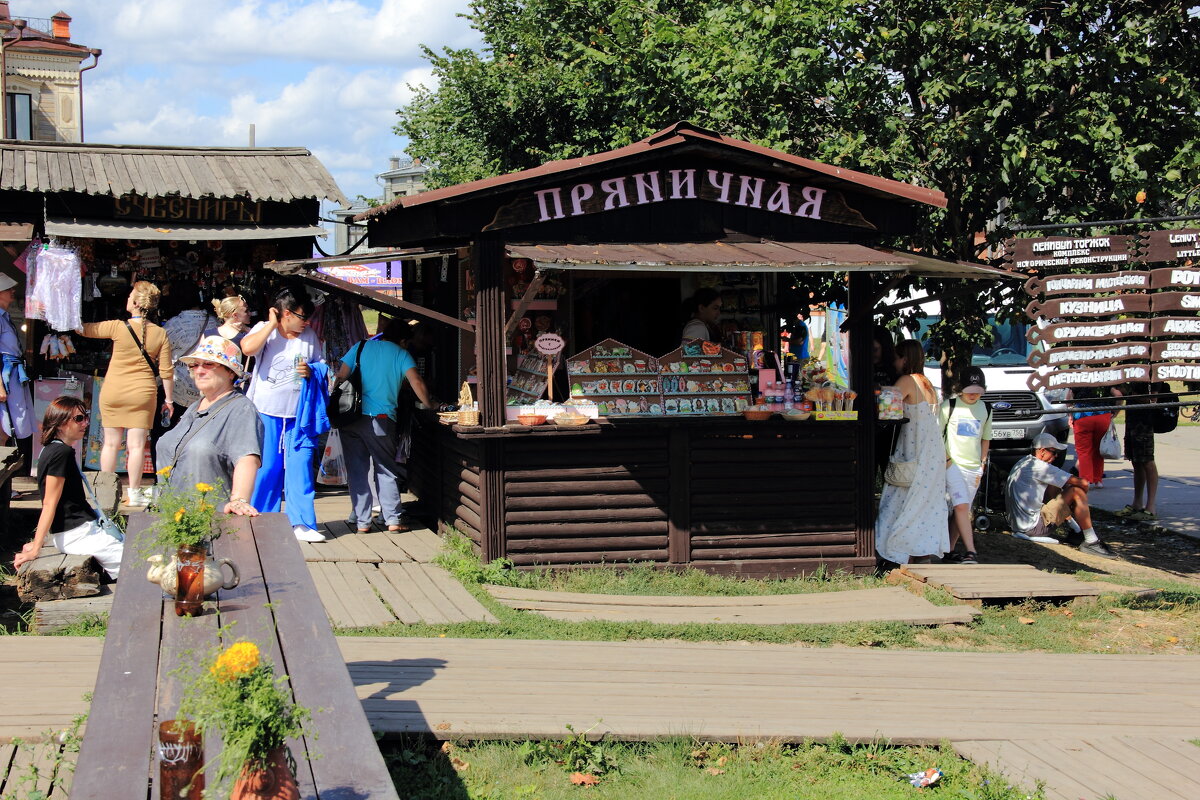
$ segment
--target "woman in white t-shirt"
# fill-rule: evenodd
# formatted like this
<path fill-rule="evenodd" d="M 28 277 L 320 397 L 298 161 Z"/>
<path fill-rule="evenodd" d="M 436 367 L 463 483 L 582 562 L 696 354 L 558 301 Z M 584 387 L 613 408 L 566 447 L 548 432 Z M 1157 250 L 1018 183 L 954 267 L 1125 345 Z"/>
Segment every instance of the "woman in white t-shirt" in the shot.
<path fill-rule="evenodd" d="M 285 289 L 276 296 L 267 321 L 259 323 L 246 334 L 241 343 L 243 354 L 256 357 L 254 376 L 247 394 L 257 408 L 264 427 L 262 465 L 258 471 L 250 505 L 262 512 L 279 512 L 283 500 L 295 535 L 301 541 L 320 542 L 326 538 L 318 531 L 314 503 L 315 493 L 313 459 L 316 443 L 303 433 L 297 423 L 297 411 L 305 381 L 313 379 L 311 364 L 323 361 L 320 341 L 308 325 L 315 306 L 306 294 Z"/>

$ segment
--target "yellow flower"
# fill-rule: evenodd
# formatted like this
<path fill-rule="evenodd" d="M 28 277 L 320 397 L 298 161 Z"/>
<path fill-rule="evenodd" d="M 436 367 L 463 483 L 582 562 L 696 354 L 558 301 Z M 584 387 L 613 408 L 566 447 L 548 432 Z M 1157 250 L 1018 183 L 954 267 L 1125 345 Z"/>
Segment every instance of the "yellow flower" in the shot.
<path fill-rule="evenodd" d="M 225 682 L 239 678 L 247 675 L 259 665 L 259 651 L 256 645 L 250 642 L 238 642 L 230 647 L 217 658 L 210 671 L 219 681 Z"/>
<path fill-rule="evenodd" d="M 202 493 L 207 493 L 213 491 L 214 487 L 209 484 L 200 482 L 195 484 L 195 488 Z"/>
<path fill-rule="evenodd" d="M 164 477 L 169 477 L 172 470 L 172 466 L 165 466 L 157 471 L 157 474 Z"/>
<path fill-rule="evenodd" d="M 175 512 L 174 519 L 176 523 L 180 522 L 186 513 L 184 508 L 180 508 Z"/>

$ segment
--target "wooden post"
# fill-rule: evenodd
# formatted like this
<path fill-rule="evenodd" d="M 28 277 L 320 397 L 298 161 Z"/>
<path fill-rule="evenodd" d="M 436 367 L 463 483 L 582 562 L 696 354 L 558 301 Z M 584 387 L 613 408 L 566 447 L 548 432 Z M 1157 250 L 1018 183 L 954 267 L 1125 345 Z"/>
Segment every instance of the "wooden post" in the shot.
<path fill-rule="evenodd" d="M 504 330 L 506 318 L 504 304 L 503 270 L 504 246 L 500 238 L 482 235 L 474 244 L 473 263 L 476 272 L 477 294 L 476 340 L 477 350 L 478 399 L 482 426 L 497 427 L 505 424 L 505 392 L 507 377 Z"/>
<path fill-rule="evenodd" d="M 873 312 L 864 307 L 872 304 L 872 279 L 870 273 L 852 272 L 850 276 L 849 295 L 849 310 L 854 319 L 849 331 L 850 345 L 850 386 L 858 395 L 855 405 L 859 418 L 856 426 L 856 469 L 855 478 L 856 556 L 866 558 L 875 557 L 875 515 L 874 492 L 875 466 L 875 400 L 872 377 Z"/>
<path fill-rule="evenodd" d="M 478 398 L 482 426 L 498 427 L 505 425 L 505 400 L 507 376 L 507 363 L 505 355 L 505 331 L 506 313 L 503 281 L 504 243 L 499 237 L 482 235 L 474 244 L 472 261 L 476 271 L 477 303 L 476 335 L 477 349 Z M 505 482 L 503 466 L 504 440 L 484 440 L 481 444 L 480 487 L 480 534 L 484 561 L 505 557 L 507 548 L 504 526 Z"/>
<path fill-rule="evenodd" d="M 669 432 L 668 491 L 668 561 L 674 565 L 691 562 L 690 489 L 690 428 L 675 425 Z"/>

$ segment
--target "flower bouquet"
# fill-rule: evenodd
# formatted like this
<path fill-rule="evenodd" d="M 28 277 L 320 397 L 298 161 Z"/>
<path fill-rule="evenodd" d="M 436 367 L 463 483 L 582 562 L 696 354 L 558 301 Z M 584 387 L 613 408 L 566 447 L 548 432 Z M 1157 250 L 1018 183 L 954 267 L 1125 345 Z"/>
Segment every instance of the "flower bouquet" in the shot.
<path fill-rule="evenodd" d="M 298 798 L 294 761 L 285 744 L 288 739 L 313 734 L 309 727 L 311 712 L 293 701 L 286 676 L 276 676 L 272 663 L 263 659 L 255 643 L 242 641 L 212 655 L 197 666 L 183 666 L 178 672 L 186 687 L 179 712 L 202 737 L 219 736 L 222 746 L 212 776 L 219 796 L 230 796 L 234 800 L 259 797 L 280 798 Z M 232 794 L 226 794 L 232 780 Z"/>
<path fill-rule="evenodd" d="M 156 519 L 149 528 L 148 548 L 159 553 L 149 558 L 154 565 L 148 573 L 148 578 L 170 592 L 173 583 L 177 615 L 200 615 L 205 592 L 205 572 L 215 573 L 220 584 L 220 568 L 208 555 L 209 544 L 226 532 L 227 523 L 223 515 L 216 515 L 216 505 L 207 498 L 216 489 L 213 485 L 200 482 L 186 489 L 176 488 L 169 481 L 170 467 L 159 470 L 159 475 L 167 480 L 161 484 L 150 510 Z M 174 560 L 163 560 L 173 554 Z"/>

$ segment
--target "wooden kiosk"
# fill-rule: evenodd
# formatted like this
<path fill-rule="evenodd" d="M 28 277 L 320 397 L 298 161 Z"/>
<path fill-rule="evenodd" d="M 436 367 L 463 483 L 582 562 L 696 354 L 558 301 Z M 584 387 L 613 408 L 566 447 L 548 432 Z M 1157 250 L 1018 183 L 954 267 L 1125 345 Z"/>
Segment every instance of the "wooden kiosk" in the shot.
<path fill-rule="evenodd" d="M 405 248 L 405 308 L 432 316 L 460 315 L 450 300 L 455 278 L 474 282 L 473 320 L 444 329 L 474 350 L 481 426 L 439 426 L 430 413 L 416 429 L 410 466 L 411 487 L 441 520 L 473 539 L 485 559 L 506 557 L 519 566 L 591 564 L 636 561 L 752 576 L 787 576 L 817 569 L 874 570 L 873 393 L 871 386 L 871 331 L 876 272 L 933 274 L 949 278 L 1007 276 L 1003 271 L 903 254 L 873 246 L 911 233 L 924 206 L 945 207 L 942 193 L 822 164 L 679 124 L 619 150 L 402 198 L 365 214 L 371 245 Z M 849 273 L 851 386 L 858 391 L 859 421 L 748 421 L 737 415 L 613 416 L 575 429 L 551 425 L 529 428 L 506 421 L 507 336 L 543 277 L 556 269 L 573 276 L 639 278 L 706 272 L 788 273 L 818 271 Z M 505 259 L 528 259 L 538 271 L 520 300 L 505 300 Z M 452 397 L 467 368 L 434 353 L 440 397 Z M 569 341 L 565 354 L 580 352 L 600 341 Z M 363 298 L 372 305 L 398 305 L 380 297 Z M 678 300 L 660 311 L 675 320 Z"/>

